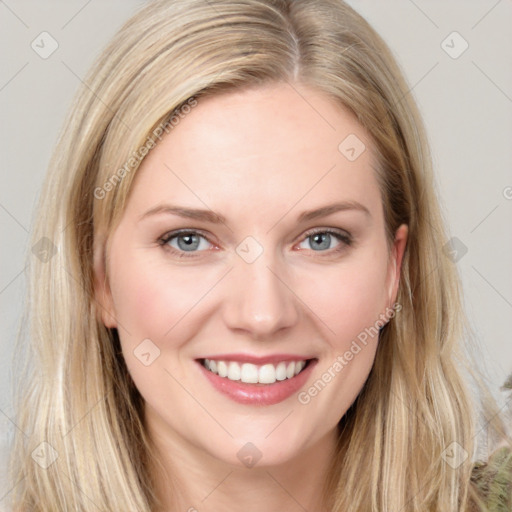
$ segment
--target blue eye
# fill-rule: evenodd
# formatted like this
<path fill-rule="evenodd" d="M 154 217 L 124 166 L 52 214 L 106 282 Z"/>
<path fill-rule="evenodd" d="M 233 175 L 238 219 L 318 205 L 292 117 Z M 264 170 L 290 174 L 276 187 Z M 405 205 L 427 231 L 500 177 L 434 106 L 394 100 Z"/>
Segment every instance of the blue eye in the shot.
<path fill-rule="evenodd" d="M 184 257 L 198 257 L 213 246 L 206 236 L 197 231 L 189 230 L 169 232 L 157 241 L 163 248 L 170 251 L 179 258 Z M 306 233 L 304 239 L 299 245 L 299 249 L 307 249 L 317 253 L 325 253 L 326 256 L 343 251 L 348 246 L 352 245 L 352 236 L 346 232 L 329 229 L 317 229 L 317 230 Z"/>
<path fill-rule="evenodd" d="M 161 238 L 160 240 L 161 245 L 168 246 L 178 252 L 199 252 L 208 248 L 211 244 L 205 237 L 194 231 L 185 231 L 170 233 Z"/>
<path fill-rule="evenodd" d="M 306 237 L 299 247 L 308 249 L 308 247 L 300 247 L 307 242 L 309 243 L 309 248 L 316 252 L 325 252 L 332 249 L 336 252 L 343 249 L 347 245 L 351 245 L 352 241 L 351 237 L 348 234 L 328 229 L 318 230 L 305 235 Z"/>

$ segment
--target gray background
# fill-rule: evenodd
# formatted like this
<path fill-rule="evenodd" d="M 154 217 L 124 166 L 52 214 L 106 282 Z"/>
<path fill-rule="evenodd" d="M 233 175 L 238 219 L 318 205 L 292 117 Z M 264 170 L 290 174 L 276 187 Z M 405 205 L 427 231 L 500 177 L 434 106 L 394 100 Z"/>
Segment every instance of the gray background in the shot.
<path fill-rule="evenodd" d="M 499 389 L 512 369 L 512 344 L 509 332 L 512 315 L 512 35 L 512 0 L 396 0 L 390 1 L 350 0 L 350 4 L 368 19 L 395 52 L 424 116 L 431 143 L 441 199 L 451 235 L 459 240 L 458 266 L 463 282 L 466 306 L 482 352 L 479 358 L 482 370 L 488 374 L 494 394 L 505 405 L 505 394 Z M 0 74 L 1 149 L 0 226 L 2 241 L 0 281 L 0 446 L 7 446 L 15 424 L 10 397 L 11 360 L 14 337 L 20 313 L 25 281 L 24 262 L 34 205 L 58 131 L 75 92 L 93 59 L 118 28 L 143 2 L 132 0 L 47 1 L 0 0 L 0 46 L 3 50 Z M 59 46 L 48 58 L 42 58 L 30 45 L 45 37 L 45 49 L 50 49 L 50 39 L 40 33 L 47 31 Z M 470 47 L 458 56 L 466 44 Z M 0 509 L 3 494 L 0 486 Z"/>

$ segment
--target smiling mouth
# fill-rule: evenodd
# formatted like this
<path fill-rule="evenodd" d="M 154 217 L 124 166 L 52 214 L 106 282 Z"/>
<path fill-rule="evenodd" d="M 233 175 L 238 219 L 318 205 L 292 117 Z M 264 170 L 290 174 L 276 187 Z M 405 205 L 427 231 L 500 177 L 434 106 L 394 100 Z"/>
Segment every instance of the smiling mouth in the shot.
<path fill-rule="evenodd" d="M 257 365 L 250 363 L 241 363 L 234 361 L 206 359 L 200 359 L 199 362 L 210 372 L 232 381 L 237 381 L 248 384 L 257 384 L 264 385 L 273 384 L 277 381 L 283 381 L 291 379 L 300 374 L 314 359 L 307 359 L 299 361 L 282 361 L 275 364 L 269 363 L 261 365 Z"/>

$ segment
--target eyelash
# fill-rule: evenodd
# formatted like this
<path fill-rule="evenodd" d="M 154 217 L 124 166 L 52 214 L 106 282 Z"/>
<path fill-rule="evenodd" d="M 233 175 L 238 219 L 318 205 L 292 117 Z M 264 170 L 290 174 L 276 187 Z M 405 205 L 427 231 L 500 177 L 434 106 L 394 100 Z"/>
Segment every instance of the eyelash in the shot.
<path fill-rule="evenodd" d="M 158 244 L 165 250 L 169 251 L 173 254 L 180 258 L 193 258 L 200 257 L 203 251 L 179 251 L 167 244 L 173 239 L 179 236 L 190 235 L 198 235 L 207 240 L 211 245 L 212 243 L 206 235 L 200 231 L 194 230 L 179 230 L 167 233 L 157 240 Z M 347 247 L 351 246 L 353 242 L 352 236 L 347 232 L 340 231 L 329 228 L 320 229 L 316 228 L 305 233 L 301 241 L 301 242 L 317 234 L 328 234 L 334 236 L 341 244 L 336 247 L 336 248 L 325 251 L 313 251 L 319 254 L 320 257 L 332 256 L 334 254 L 340 253 Z M 325 256 L 322 255 L 323 252 Z"/>

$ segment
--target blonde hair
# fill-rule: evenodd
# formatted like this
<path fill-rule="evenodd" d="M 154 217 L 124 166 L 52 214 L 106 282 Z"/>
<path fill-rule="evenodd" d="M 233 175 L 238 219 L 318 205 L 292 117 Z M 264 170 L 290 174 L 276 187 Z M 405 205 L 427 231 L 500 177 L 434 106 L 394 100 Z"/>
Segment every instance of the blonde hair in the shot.
<path fill-rule="evenodd" d="M 420 115 L 400 70 L 385 43 L 359 14 L 340 0 L 155 0 L 143 8 L 121 28 L 89 73 L 69 115 L 53 157 L 36 213 L 31 246 L 45 237 L 50 254 L 28 260 L 29 286 L 22 338 L 28 355 L 19 393 L 17 425 L 31 437 L 18 433 L 11 459 L 12 501 L 15 510 L 115 510 L 149 512 L 157 506 L 150 462 L 154 452 L 143 422 L 144 403 L 124 365 L 117 332 L 102 325 L 99 304 L 94 300 L 94 250 L 102 251 L 122 214 L 141 158 L 137 151 L 170 127 L 185 106 L 204 97 L 239 88 L 282 82 L 301 83 L 322 92 L 353 111 L 375 142 L 388 238 L 390 242 L 402 222 L 410 227 L 398 295 L 401 312 L 381 330 L 374 366 L 360 395 L 339 423 L 339 444 L 324 491 L 332 511 L 447 510 L 454 512 L 468 510 L 471 491 L 471 456 L 475 450 L 476 404 L 463 371 L 470 368 L 461 341 L 469 332 L 462 311 L 460 284 L 454 264 L 442 251 L 448 236 L 435 194 L 430 155 Z M 470 457 L 455 470 L 444 462 L 443 453 L 455 441 Z M 506 436 L 504 425 L 486 409 L 485 415 L 499 436 Z M 47 468 L 35 463 L 34 449 L 44 454 Z"/>

